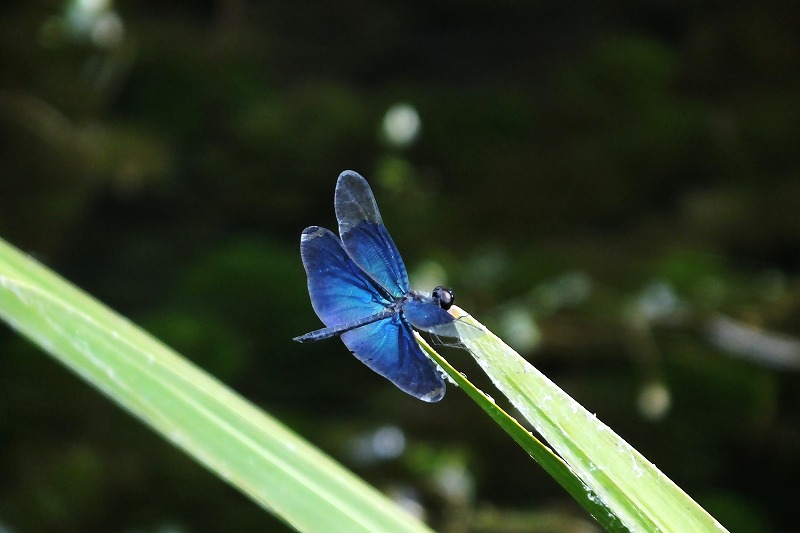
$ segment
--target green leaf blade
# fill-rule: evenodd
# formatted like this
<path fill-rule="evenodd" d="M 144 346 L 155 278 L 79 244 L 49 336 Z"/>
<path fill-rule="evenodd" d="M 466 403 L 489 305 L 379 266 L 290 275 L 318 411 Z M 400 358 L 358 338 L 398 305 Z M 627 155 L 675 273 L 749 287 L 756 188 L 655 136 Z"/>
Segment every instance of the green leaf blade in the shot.
<path fill-rule="evenodd" d="M 497 387 L 564 460 L 575 474 L 630 531 L 705 532 L 727 530 L 656 467 L 612 430 L 472 317 L 459 308 L 453 308 L 452 312 L 459 317 L 457 326 L 462 334 L 462 342 Z M 484 333 L 476 335 L 476 329 Z"/>
<path fill-rule="evenodd" d="M 226 387 L 126 320 L 0 240 L 0 317 L 112 399 L 256 502 L 299 530 L 374 531 L 422 532 L 430 530 L 378 492 L 271 417 L 245 401 Z"/>
<path fill-rule="evenodd" d="M 429 356 L 446 372 L 453 382 L 469 396 L 510 436 L 581 505 L 609 532 L 627 531 L 620 521 L 571 470 L 566 463 L 517 421 L 495 403 L 493 399 L 480 390 L 436 352 L 418 333 L 417 339 Z"/>

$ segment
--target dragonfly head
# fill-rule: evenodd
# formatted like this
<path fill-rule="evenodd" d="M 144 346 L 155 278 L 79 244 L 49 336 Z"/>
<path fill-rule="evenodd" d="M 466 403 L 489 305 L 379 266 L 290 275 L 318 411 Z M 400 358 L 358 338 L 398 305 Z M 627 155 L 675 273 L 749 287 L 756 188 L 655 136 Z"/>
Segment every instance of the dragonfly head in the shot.
<path fill-rule="evenodd" d="M 432 296 L 434 303 L 440 307 L 444 310 L 448 310 L 453 304 L 455 300 L 455 297 L 452 290 L 441 286 L 437 286 L 432 292 Z"/>

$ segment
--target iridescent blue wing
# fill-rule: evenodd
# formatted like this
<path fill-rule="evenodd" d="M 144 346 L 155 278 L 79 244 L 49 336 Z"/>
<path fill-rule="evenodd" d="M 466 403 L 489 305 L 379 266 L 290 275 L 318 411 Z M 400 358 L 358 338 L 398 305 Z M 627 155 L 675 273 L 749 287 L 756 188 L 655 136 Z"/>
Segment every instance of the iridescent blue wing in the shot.
<path fill-rule="evenodd" d="M 422 351 L 413 335 L 411 327 L 399 313 L 389 318 L 343 333 L 341 337 L 346 346 L 353 352 L 356 357 L 374 371 L 388 379 L 403 391 L 426 402 L 437 402 L 443 398 L 445 391 L 445 383 L 436 366 Z"/>
<path fill-rule="evenodd" d="M 385 311 L 390 303 L 387 292 L 367 275 L 350 259 L 338 237 L 325 228 L 313 226 L 304 230 L 301 236 L 301 257 L 308 276 L 308 288 L 314 310 L 327 327 L 356 322 L 365 317 Z M 341 334 L 342 340 L 354 355 L 371 369 L 393 382 L 398 388 L 411 395 L 427 402 L 438 402 L 444 395 L 445 385 L 433 362 L 424 355 L 413 336 L 412 329 L 398 311 L 391 317 L 367 324 Z"/>
<path fill-rule="evenodd" d="M 407 271 L 396 247 L 383 224 L 375 199 L 369 186 L 362 176 L 352 171 L 344 171 L 339 176 L 335 192 L 335 207 L 341 239 L 348 254 L 353 261 L 376 282 L 397 298 L 404 295 L 409 291 Z"/>
<path fill-rule="evenodd" d="M 387 294 L 352 261 L 345 251 L 339 238 L 327 229 L 311 225 L 301 233 L 301 258 L 307 274 L 309 294 L 314 310 L 326 326 L 332 326 L 354 322 L 367 316 L 383 311 L 389 303 Z"/>

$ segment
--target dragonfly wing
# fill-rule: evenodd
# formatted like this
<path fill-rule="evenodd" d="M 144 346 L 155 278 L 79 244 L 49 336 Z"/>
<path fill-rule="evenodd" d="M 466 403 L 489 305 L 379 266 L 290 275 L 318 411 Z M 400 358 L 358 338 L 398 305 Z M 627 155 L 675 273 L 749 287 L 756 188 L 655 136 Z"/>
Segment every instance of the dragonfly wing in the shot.
<path fill-rule="evenodd" d="M 354 355 L 375 372 L 387 378 L 399 388 L 410 395 L 427 402 L 438 402 L 445 394 L 445 383 L 436 366 L 422 351 L 414 336 L 410 326 L 399 313 L 389 318 L 342 334 L 341 338 Z"/>
<path fill-rule="evenodd" d="M 389 303 L 383 290 L 352 261 L 344 249 L 339 238 L 329 230 L 315 226 L 305 228 L 301 235 L 301 258 L 307 274 L 309 294 L 314 310 L 326 326 L 334 326 L 350 323 L 384 310 Z"/>
<path fill-rule="evenodd" d="M 344 171 L 339 176 L 335 192 L 335 207 L 339 228 L 339 233 L 346 251 L 355 263 L 375 281 L 393 295 L 398 297 L 406 294 L 409 290 L 407 271 L 396 247 L 384 225 L 373 194 L 366 180 L 356 172 Z"/>
<path fill-rule="evenodd" d="M 438 336 L 457 338 L 459 335 L 455 326 L 455 318 L 443 309 L 434 303 L 416 300 L 412 300 L 405 303 L 403 307 L 403 312 L 405 317 L 411 325 L 420 330 L 428 332 Z"/>

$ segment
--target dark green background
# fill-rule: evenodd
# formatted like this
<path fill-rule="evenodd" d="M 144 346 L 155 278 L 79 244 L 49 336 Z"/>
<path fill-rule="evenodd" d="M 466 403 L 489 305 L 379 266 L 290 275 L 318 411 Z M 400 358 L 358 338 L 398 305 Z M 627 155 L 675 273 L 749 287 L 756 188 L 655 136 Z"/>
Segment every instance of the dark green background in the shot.
<path fill-rule="evenodd" d="M 139 324 L 385 491 L 415 502 L 440 531 L 571 531 L 586 516 L 517 446 L 453 386 L 441 404 L 427 405 L 403 394 L 352 358 L 338 340 L 302 347 L 289 339 L 319 326 L 308 300 L 298 246 L 300 230 L 313 223 L 334 228 L 333 187 L 341 169 L 357 169 L 371 181 L 386 222 L 416 281 L 424 271 L 455 288 L 459 304 L 519 348 L 528 359 L 637 448 L 732 531 L 793 531 L 798 521 L 797 480 L 800 475 L 800 340 L 800 9 L 796 2 L 735 3 L 717 2 L 396 2 L 282 3 L 223 0 L 216 2 L 125 2 L 92 11 L 78 2 L 15 2 L 0 10 L 0 235 Z M 6 327 L 0 331 L 0 531 L 242 531 L 281 528 L 273 518 L 187 458 Z M 380 133 L 383 116 L 399 101 L 419 112 L 421 133 L 409 146 L 394 146 Z M 388 426 L 402 430 L 407 444 L 400 458 L 373 461 L 355 452 L 374 432 Z M 443 349 L 449 360 L 490 392 L 490 386 L 463 351 Z M 708 332 L 719 326 L 745 334 L 726 343 Z M 654 392 L 670 400 L 663 410 L 645 400 Z"/>

